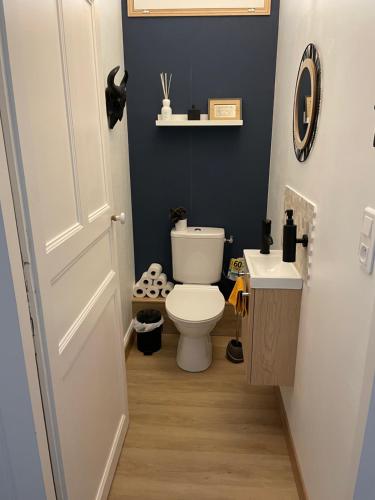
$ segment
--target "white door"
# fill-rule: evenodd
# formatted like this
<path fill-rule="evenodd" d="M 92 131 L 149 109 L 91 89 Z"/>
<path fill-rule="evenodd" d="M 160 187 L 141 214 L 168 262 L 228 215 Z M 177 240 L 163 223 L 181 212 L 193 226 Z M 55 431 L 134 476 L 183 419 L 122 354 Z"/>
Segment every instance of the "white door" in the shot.
<path fill-rule="evenodd" d="M 50 392 L 53 417 L 50 424 L 58 431 L 50 439 L 56 446 L 55 477 L 60 497 L 72 500 L 92 500 L 106 497 L 128 423 L 119 290 L 115 235 L 112 219 L 113 208 L 110 170 L 107 160 L 108 129 L 105 111 L 105 81 L 103 77 L 99 38 L 101 24 L 112 16 L 98 16 L 97 4 L 101 1 L 100 12 L 113 8 L 114 0 L 2 0 L 4 11 L 15 114 L 17 121 L 22 168 L 21 173 L 36 279 L 36 294 L 39 304 L 40 334 Z"/>

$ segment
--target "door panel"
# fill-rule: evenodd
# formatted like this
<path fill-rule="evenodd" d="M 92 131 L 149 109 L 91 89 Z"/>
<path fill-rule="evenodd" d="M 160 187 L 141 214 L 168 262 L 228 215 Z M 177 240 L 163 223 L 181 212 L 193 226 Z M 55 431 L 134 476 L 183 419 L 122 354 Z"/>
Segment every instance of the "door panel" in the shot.
<path fill-rule="evenodd" d="M 64 71 L 61 62 L 58 20 L 56 14 L 56 2 L 50 1 L 44 2 L 43 6 L 33 1 L 33 12 L 28 12 L 24 2 L 16 0 L 12 9 L 12 22 L 19 23 L 19 32 L 14 34 L 17 56 L 22 61 L 22 66 L 14 77 L 14 84 L 20 87 L 17 104 L 22 110 L 22 118 L 33 131 L 28 137 L 28 149 L 26 161 L 32 166 L 35 186 L 42 184 L 48 185 L 59 185 L 59 190 L 52 191 L 48 189 L 39 191 L 39 202 L 42 207 L 48 207 L 48 210 L 40 210 L 43 240 L 48 248 L 79 224 L 80 213 L 74 167 L 72 159 L 71 141 L 66 103 Z M 30 22 L 33 17 L 42 16 L 43 22 Z M 9 11 L 8 6 L 4 5 L 5 12 Z M 21 40 L 20 33 L 22 29 L 24 33 Z"/>
<path fill-rule="evenodd" d="M 87 216 L 90 221 L 94 220 L 98 214 L 108 206 L 108 193 L 104 160 L 104 151 L 101 126 L 101 108 L 104 95 L 102 85 L 98 86 L 97 77 L 97 49 L 95 29 L 95 19 L 93 3 L 86 0 L 59 0 L 62 8 L 60 24 L 64 25 L 64 43 L 65 47 L 67 71 L 69 80 L 73 125 L 75 130 L 80 131 L 75 136 L 76 159 L 80 170 L 84 177 L 84 182 L 82 186 L 86 202 Z"/>
<path fill-rule="evenodd" d="M 64 393 L 63 397 L 67 411 L 66 417 L 68 425 L 64 426 L 62 438 L 62 443 L 66 443 L 65 449 L 66 463 L 65 473 L 72 492 L 79 492 L 79 496 L 73 496 L 68 498 L 95 499 L 117 431 L 124 425 L 123 406 L 122 400 L 118 396 L 123 390 L 123 374 L 119 368 L 120 364 L 115 362 L 119 355 L 118 343 L 116 333 L 119 327 L 115 323 L 117 315 L 116 297 L 111 295 L 90 330 L 90 335 L 86 340 L 84 347 L 80 349 L 78 357 L 73 358 L 68 370 L 64 375 Z M 85 475 L 88 471 L 95 480 L 90 482 Z M 102 450 L 102 453 L 96 453 L 96 449 Z M 83 465 L 89 463 L 89 467 Z"/>
<path fill-rule="evenodd" d="M 63 271 L 59 276 L 52 281 L 51 292 L 51 299 L 54 304 L 59 304 L 64 303 L 64 308 L 56 307 L 54 314 L 54 324 L 58 343 L 63 338 L 75 319 L 79 317 L 87 304 L 88 304 L 106 279 L 109 273 L 113 274 L 112 267 L 112 245 L 109 232 L 107 230 L 98 240 L 95 244 L 90 247 L 70 266 Z M 67 295 L 65 290 L 72 291 Z M 82 280 L 82 273 L 86 277 Z"/>
<path fill-rule="evenodd" d="M 62 368 L 62 374 L 63 376 L 79 355 L 87 340 L 99 319 L 108 300 L 113 296 L 116 291 L 116 286 L 114 278 L 115 274 L 111 271 L 90 299 L 80 314 L 74 321 L 69 329 L 61 339 L 58 344 L 59 361 Z M 115 328 L 119 329 L 117 323 Z M 114 327 L 111 323 L 110 328 Z"/>
<path fill-rule="evenodd" d="M 119 289 L 115 234 L 111 217 L 113 210 L 111 179 L 106 160 L 108 133 L 105 112 L 105 81 L 99 76 L 102 63 L 97 37 L 100 21 L 96 15 L 96 1 L 80 0 L 3 0 L 15 105 L 23 167 L 25 200 L 30 227 L 40 313 L 41 337 L 46 354 L 49 388 L 52 397 L 58 433 L 58 443 L 67 493 L 60 495 L 72 500 L 99 500 L 108 490 L 116 458 L 120 450 L 128 422 Z"/>

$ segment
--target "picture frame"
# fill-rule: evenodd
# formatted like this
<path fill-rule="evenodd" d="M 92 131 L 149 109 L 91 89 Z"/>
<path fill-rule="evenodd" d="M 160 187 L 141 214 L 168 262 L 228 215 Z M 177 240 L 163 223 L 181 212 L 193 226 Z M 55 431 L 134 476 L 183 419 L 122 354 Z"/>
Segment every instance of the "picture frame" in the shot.
<path fill-rule="evenodd" d="M 208 102 L 208 120 L 242 120 L 242 98 L 210 98 Z"/>
<path fill-rule="evenodd" d="M 128 17 L 167 17 L 190 16 L 268 16 L 271 12 L 271 0 L 195 0 L 127 0 L 128 8 Z"/>

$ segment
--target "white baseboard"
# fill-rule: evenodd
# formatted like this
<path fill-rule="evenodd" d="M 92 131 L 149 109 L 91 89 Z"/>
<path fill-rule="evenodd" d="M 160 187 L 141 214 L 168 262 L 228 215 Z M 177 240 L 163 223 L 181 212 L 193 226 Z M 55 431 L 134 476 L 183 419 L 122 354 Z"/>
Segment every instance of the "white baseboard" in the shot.
<path fill-rule="evenodd" d="M 130 340 L 132 334 L 133 328 L 133 319 L 130 323 L 128 328 L 124 336 L 123 343 L 124 347 L 124 351 L 125 350 Z"/>

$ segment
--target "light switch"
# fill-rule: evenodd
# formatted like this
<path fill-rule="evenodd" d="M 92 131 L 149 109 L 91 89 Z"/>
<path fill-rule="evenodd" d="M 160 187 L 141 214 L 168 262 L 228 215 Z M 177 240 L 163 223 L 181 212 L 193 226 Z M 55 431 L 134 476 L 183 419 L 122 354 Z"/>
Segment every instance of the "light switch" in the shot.
<path fill-rule="evenodd" d="M 373 270 L 375 249 L 375 230 L 373 229 L 375 218 L 375 209 L 366 206 L 363 217 L 360 237 L 359 254 L 359 260 L 362 268 L 369 274 L 371 274 Z"/>
<path fill-rule="evenodd" d="M 373 219 L 367 215 L 365 215 L 363 220 L 362 229 L 362 234 L 363 234 L 368 237 L 371 237 L 372 228 L 373 224 Z"/>

